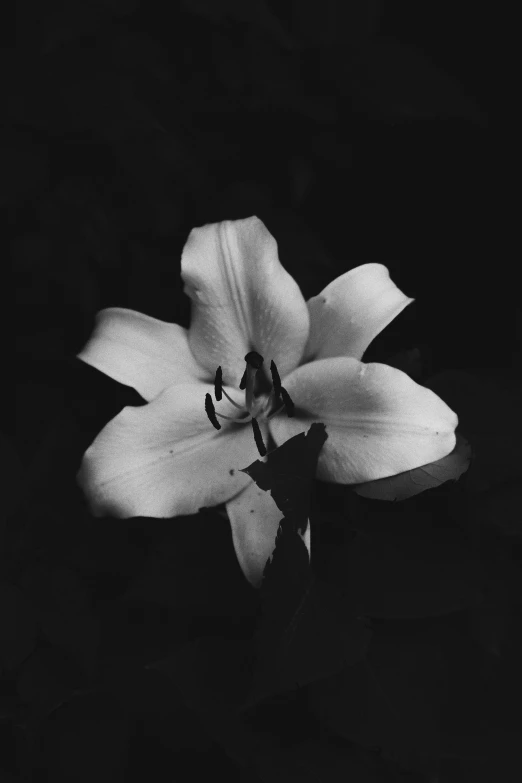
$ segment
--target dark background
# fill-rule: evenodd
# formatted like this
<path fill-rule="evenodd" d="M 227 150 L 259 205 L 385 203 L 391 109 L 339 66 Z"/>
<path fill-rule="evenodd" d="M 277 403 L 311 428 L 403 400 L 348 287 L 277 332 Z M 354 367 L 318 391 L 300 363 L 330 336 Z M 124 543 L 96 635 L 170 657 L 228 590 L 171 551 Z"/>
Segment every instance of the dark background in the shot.
<path fill-rule="evenodd" d="M 140 396 L 74 360 L 91 331 L 97 309 L 122 305 L 188 327 L 190 311 L 179 277 L 181 252 L 190 229 L 205 223 L 258 215 L 278 241 L 281 260 L 309 298 L 336 276 L 363 262 L 386 263 L 397 286 L 416 299 L 374 342 L 364 358 L 374 361 L 417 346 L 427 374 L 450 368 L 484 368 L 500 374 L 519 371 L 514 267 L 505 162 L 509 155 L 498 140 L 497 65 L 490 45 L 492 21 L 488 7 L 474 4 L 320 0 L 270 1 L 190 0 L 160 4 L 125 0 L 20 1 L 16 3 L 15 32 L 0 53 L 4 122 L 0 130 L 0 153 L 3 257 L 10 259 L 14 284 L 4 281 L 5 310 L 12 307 L 16 358 L 3 381 L 16 388 L 15 414 L 3 414 L 3 462 L 9 523 L 3 527 L 5 581 L 18 584 L 38 607 L 38 633 L 29 625 L 5 665 L 5 773 L 33 775 L 35 780 L 160 780 L 163 753 L 169 781 L 188 752 L 187 766 L 206 756 L 213 771 L 232 776 L 226 757 L 187 728 L 189 751 L 172 746 L 158 683 L 141 687 L 135 673 L 125 681 L 125 667 L 159 658 L 170 642 L 166 622 L 133 605 L 123 621 L 111 607 L 140 573 L 151 550 L 173 532 L 170 521 L 93 522 L 73 481 L 82 453 L 103 424 L 125 404 L 140 404 Z M 217 587 L 198 560 L 201 589 L 183 609 L 187 618 L 204 617 L 207 629 L 233 620 L 253 599 L 244 586 L 224 527 L 207 526 L 203 515 L 193 519 L 184 546 L 197 553 L 210 534 L 233 574 L 229 585 Z M 121 679 L 119 692 L 83 705 L 58 709 L 57 705 L 99 677 Z M 158 596 L 184 589 L 180 582 L 156 587 Z M 183 711 L 174 731 L 190 722 Z M 132 690 L 132 708 L 119 697 Z M 64 648 L 74 663 L 61 663 Z M 97 764 L 106 751 L 112 761 Z"/>

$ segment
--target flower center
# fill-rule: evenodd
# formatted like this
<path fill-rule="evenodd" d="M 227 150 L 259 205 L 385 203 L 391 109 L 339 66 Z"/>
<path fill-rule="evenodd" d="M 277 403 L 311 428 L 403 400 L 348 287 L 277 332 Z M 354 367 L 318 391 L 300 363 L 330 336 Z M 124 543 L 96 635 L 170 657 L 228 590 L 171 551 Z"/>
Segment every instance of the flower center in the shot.
<path fill-rule="evenodd" d="M 246 368 L 238 388 L 245 390 L 245 404 L 242 408 L 223 390 L 222 370 L 220 365 L 217 369 L 214 384 L 214 394 L 217 401 L 221 401 L 223 393 L 240 412 L 239 416 L 233 417 L 227 416 L 216 412 L 212 400 L 211 395 L 207 393 L 205 399 L 205 408 L 208 418 L 216 429 L 222 429 L 216 417 L 241 424 L 251 422 L 256 443 L 261 456 L 265 456 L 267 452 L 263 442 L 257 418 L 267 421 L 285 407 L 288 417 L 293 415 L 294 405 L 286 390 L 282 387 L 280 377 L 275 364 L 272 359 L 270 367 L 272 378 L 272 389 L 269 395 L 264 393 L 255 397 L 256 376 L 262 370 L 263 358 L 256 351 L 251 351 L 245 356 Z M 277 406 L 275 410 L 271 411 L 275 404 Z"/>

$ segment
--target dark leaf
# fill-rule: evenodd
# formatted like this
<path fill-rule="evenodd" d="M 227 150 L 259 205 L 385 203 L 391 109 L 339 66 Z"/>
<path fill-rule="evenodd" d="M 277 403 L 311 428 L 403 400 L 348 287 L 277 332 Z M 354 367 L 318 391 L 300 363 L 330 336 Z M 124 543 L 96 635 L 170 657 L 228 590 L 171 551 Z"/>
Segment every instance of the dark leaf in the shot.
<path fill-rule="evenodd" d="M 137 734 L 132 715 L 126 714 L 111 693 L 97 692 L 79 696 L 66 703 L 46 724 L 43 730 L 43 755 L 42 762 L 51 780 L 67 780 L 79 783 L 91 783 L 95 780 L 101 783 L 123 783 L 127 776 L 128 765 L 129 739 Z"/>
<path fill-rule="evenodd" d="M 345 748 L 333 743 L 313 741 L 284 748 L 279 747 L 265 748 L 256 754 L 254 767 L 262 783 L 348 783 L 408 783 L 412 783 L 411 776 L 403 776 L 399 773 L 394 774 L 385 762 L 354 746 Z"/>
<path fill-rule="evenodd" d="M 510 631 L 516 613 L 513 604 L 516 594 L 520 595 L 521 576 L 518 566 L 514 564 L 504 548 L 499 544 L 487 540 L 487 552 L 483 555 L 485 575 L 482 600 L 470 608 L 468 615 L 470 631 L 472 635 L 487 654 L 502 658 L 505 649 L 509 642 Z"/>
<path fill-rule="evenodd" d="M 488 376 L 481 371 L 448 370 L 435 375 L 423 384 L 437 393 L 459 415 L 459 426 L 472 444 L 473 458 L 466 480 L 467 487 L 473 491 L 482 492 L 497 484 L 521 477 L 522 465 L 520 458 L 520 444 L 522 440 L 522 409 L 520 402 L 522 387 L 518 378 L 494 372 Z"/>
<path fill-rule="evenodd" d="M 417 768 L 430 760 L 479 759 L 492 770 L 498 764 L 503 771 L 506 766 L 504 760 L 516 757 L 522 723 L 519 707 L 522 696 L 522 679 L 520 674 L 521 630 L 518 611 L 502 658 L 484 652 L 461 624 L 447 618 L 423 626 L 409 627 L 395 623 L 384 624 L 374 636 L 366 662 L 347 668 L 341 675 L 310 685 L 311 699 L 319 716 L 335 731 L 366 746 L 380 745 L 386 756 Z M 480 780 L 496 779 L 491 772 Z M 511 777 L 502 779 L 517 780 L 520 774 Z"/>
<path fill-rule="evenodd" d="M 211 512 L 170 520 L 170 529 L 151 550 L 142 570 L 131 583 L 125 597 L 128 601 L 153 603 L 170 608 L 173 612 L 192 621 L 198 618 L 220 618 L 224 620 L 237 619 L 250 613 L 257 600 L 257 595 L 246 582 L 242 574 L 231 541 L 229 523 Z M 153 526 L 157 520 L 151 520 Z"/>
<path fill-rule="evenodd" d="M 27 720 L 27 725 L 35 726 L 72 697 L 74 690 L 72 672 L 58 651 L 48 648 L 36 650 L 23 664 L 17 677 L 17 691 L 21 700 L 28 705 Z"/>
<path fill-rule="evenodd" d="M 522 650 L 521 619 L 520 607 L 513 607 L 510 631 L 500 649 L 500 657 L 478 646 L 475 638 L 454 631 L 448 665 L 450 697 L 444 707 L 442 721 L 445 737 L 445 748 L 447 753 L 480 757 L 501 763 L 505 756 L 513 756 L 516 740 L 516 732 L 522 731 L 522 720 L 520 714 L 520 704 L 522 697 L 522 679 L 520 669 L 520 658 Z"/>
<path fill-rule="evenodd" d="M 505 535 L 518 538 L 522 537 L 522 477 L 493 487 L 479 496 L 479 509 L 483 516 L 484 522 L 497 528 Z"/>
<path fill-rule="evenodd" d="M 248 642 L 207 637 L 203 637 L 181 647 L 173 656 L 148 665 L 146 669 L 154 669 L 168 676 L 181 694 L 188 707 L 196 712 L 210 734 L 225 749 L 229 756 L 242 765 L 248 762 L 258 741 L 244 724 L 237 712 L 242 703 L 251 677 L 251 649 Z"/>
<path fill-rule="evenodd" d="M 321 46 L 330 48 L 340 44 L 348 49 L 354 41 L 358 44 L 375 33 L 381 13 L 381 0 L 353 0 L 349 3 L 343 3 L 338 0 L 292 0 L 292 26 L 301 41 L 311 47 Z"/>
<path fill-rule="evenodd" d="M 429 770 L 434 766 L 440 752 L 440 736 L 439 723 L 442 704 L 446 696 L 444 673 L 440 666 L 440 645 L 434 633 L 404 632 L 395 634 L 384 629 L 375 634 L 365 660 L 352 667 L 348 667 L 338 676 L 315 683 L 310 687 L 311 701 L 320 719 L 336 732 L 368 748 L 380 746 L 385 757 L 409 768 Z"/>
<path fill-rule="evenodd" d="M 351 486 L 357 494 L 367 498 L 391 501 L 405 500 L 429 489 L 435 488 L 448 481 L 457 481 L 468 469 L 472 459 L 472 447 L 460 433 L 456 433 L 457 442 L 452 452 L 439 460 L 393 476 Z"/>
<path fill-rule="evenodd" d="M 37 628 L 34 610 L 30 602 L 18 586 L 4 582 L 0 586 L 0 672 L 5 673 L 17 668 L 32 652 L 36 643 Z"/>
<path fill-rule="evenodd" d="M 191 748 L 198 751 L 208 750 L 211 741 L 201 730 L 201 726 L 194 711 L 188 708 L 181 694 L 181 689 L 176 687 L 170 676 L 168 681 L 164 675 L 176 670 L 163 671 L 159 668 L 137 666 L 125 659 L 113 658 L 110 666 L 106 667 L 104 680 L 117 697 L 125 712 L 136 716 L 138 720 L 142 721 L 145 734 L 160 739 L 165 748 L 178 753 L 181 748 Z"/>
<path fill-rule="evenodd" d="M 329 585 L 313 580 L 305 592 L 289 624 L 281 632 L 279 620 L 274 610 L 261 623 L 258 636 L 258 657 L 253 684 L 247 699 L 247 707 L 251 705 L 277 693 L 296 689 L 341 671 L 345 666 L 351 666 L 363 658 L 371 638 L 371 631 L 362 618 L 357 616 L 350 600 Z"/>
<path fill-rule="evenodd" d="M 43 565 L 26 571 L 25 582 L 36 612 L 41 630 L 48 641 L 54 646 L 60 647 L 69 652 L 86 675 L 93 677 L 96 671 L 98 647 L 100 640 L 99 620 L 92 610 L 87 589 L 76 571 L 68 568 Z"/>
<path fill-rule="evenodd" d="M 296 436 L 268 455 L 266 463 L 257 462 L 245 470 L 263 490 L 270 491 L 277 505 L 286 514 L 280 524 L 272 557 L 265 568 L 261 590 L 262 615 L 257 632 L 258 663 L 247 704 L 252 704 L 276 692 L 300 687 L 320 677 L 324 677 L 362 658 L 371 634 L 361 620 L 356 617 L 352 606 L 330 586 L 316 581 L 310 568 L 308 551 L 303 539 L 304 529 L 303 523 L 309 516 L 310 490 L 314 479 L 319 452 L 326 439 L 325 426 L 317 424 L 311 426 L 307 433 Z"/>
<path fill-rule="evenodd" d="M 72 0 L 74 2 L 60 3 L 47 13 L 43 26 L 44 32 L 41 47 L 45 55 L 72 39 L 84 36 L 95 31 L 99 26 L 115 17 L 129 14 L 136 10 L 139 4 L 139 0 L 110 0 L 103 2 L 92 0 Z"/>
<path fill-rule="evenodd" d="M 354 541 L 335 550 L 329 564 L 329 580 L 349 595 L 360 612 L 371 617 L 384 618 L 424 618 L 460 611 L 480 600 L 482 568 L 480 562 L 469 549 L 465 535 L 458 529 L 441 529 L 423 530 L 420 534 L 374 533 L 358 534 Z"/>
<path fill-rule="evenodd" d="M 212 21 L 222 23 L 223 19 L 232 20 L 244 23 L 265 32 L 281 46 L 291 48 L 292 42 L 278 18 L 272 11 L 269 4 L 262 0 L 252 0 L 246 4 L 239 0 L 220 0 L 220 2 L 212 2 L 212 0 L 183 0 L 182 5 L 186 10 Z"/>
<path fill-rule="evenodd" d="M 148 665 L 146 669 L 154 669 L 162 672 L 170 678 L 182 694 L 185 702 L 192 710 L 199 711 L 221 708 L 235 708 L 242 705 L 252 677 L 252 643 L 240 640 L 203 636 L 181 646 L 177 652 L 167 658 Z"/>
<path fill-rule="evenodd" d="M 295 519 L 300 530 L 304 532 L 309 509 L 311 489 L 315 475 L 319 453 L 327 437 L 325 425 L 313 423 L 307 433 L 301 433 L 269 453 L 266 462 L 256 461 L 242 471 L 251 477 L 262 490 L 269 491 L 279 509 L 289 518 Z"/>

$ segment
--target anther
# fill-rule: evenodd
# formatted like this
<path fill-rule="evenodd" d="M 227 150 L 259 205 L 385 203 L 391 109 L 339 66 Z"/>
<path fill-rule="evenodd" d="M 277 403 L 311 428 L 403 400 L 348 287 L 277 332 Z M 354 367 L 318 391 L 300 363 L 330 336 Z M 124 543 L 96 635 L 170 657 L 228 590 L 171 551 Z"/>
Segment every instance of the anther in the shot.
<path fill-rule="evenodd" d="M 265 456 L 267 452 L 257 420 L 253 417 L 251 420 L 254 437 L 256 445 L 261 456 Z"/>
<path fill-rule="evenodd" d="M 287 414 L 289 417 L 293 417 L 294 411 L 295 406 L 288 393 L 282 386 L 280 391 Z"/>
<path fill-rule="evenodd" d="M 215 397 L 217 401 L 221 401 L 222 397 L 222 384 L 223 386 L 222 377 L 222 370 L 221 366 L 218 366 L 215 376 L 214 385 L 214 391 Z"/>
<path fill-rule="evenodd" d="M 281 380 L 276 366 L 274 361 L 272 360 L 270 365 L 270 369 L 272 377 L 273 388 L 275 396 L 279 396 L 281 389 Z"/>
<path fill-rule="evenodd" d="M 217 420 L 215 411 L 211 396 L 208 392 L 205 397 L 205 410 L 209 419 L 212 424 L 217 430 L 221 430 L 221 426 Z"/>
<path fill-rule="evenodd" d="M 283 403 L 277 410 L 270 414 L 268 418 L 270 418 L 277 413 L 278 413 L 284 406 L 289 417 L 293 416 L 295 406 L 288 393 L 281 384 L 281 380 L 276 366 L 274 361 L 272 360 L 270 365 L 273 387 L 270 395 L 268 407 L 269 408 L 276 402 L 278 402 L 282 398 Z"/>

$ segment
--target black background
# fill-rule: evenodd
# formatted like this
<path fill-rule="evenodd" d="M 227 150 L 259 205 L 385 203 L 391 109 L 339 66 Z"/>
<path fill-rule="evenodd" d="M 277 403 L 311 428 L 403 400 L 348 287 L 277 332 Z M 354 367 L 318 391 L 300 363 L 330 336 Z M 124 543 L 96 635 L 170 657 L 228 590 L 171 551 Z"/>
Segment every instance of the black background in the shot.
<path fill-rule="evenodd" d="M 398 287 L 416 300 L 374 342 L 364 358 L 370 361 L 418 346 L 427 374 L 450 368 L 484 368 L 500 374 L 519 372 L 515 272 L 508 185 L 509 153 L 501 139 L 497 64 L 490 44 L 493 23 L 487 8 L 474 4 L 321 0 L 242 3 L 231 0 L 146 3 L 130 0 L 51 2 L 16 2 L 15 35 L 3 46 L 1 76 L 5 120 L 0 132 L 3 257 L 10 259 L 13 283 L 4 278 L 4 307 L 14 328 L 15 358 L 3 381 L 16 388 L 15 414 L 3 410 L 5 495 L 8 511 L 23 505 L 3 529 L 5 582 L 19 584 L 42 613 L 57 600 L 66 619 L 60 631 L 39 631 L 36 668 L 23 689 L 16 666 L 5 673 L 4 768 L 14 781 L 22 774 L 37 781 L 173 779 L 183 763 L 197 775 L 237 774 L 225 754 L 203 739 L 182 706 L 176 719 L 165 706 L 159 681 L 141 683 L 133 667 L 164 655 L 170 642 L 167 618 L 134 604 L 123 620 L 112 607 L 138 576 L 153 548 L 179 540 L 194 555 L 200 588 L 183 608 L 172 599 L 168 612 L 182 612 L 187 626 L 222 627 L 255 603 L 238 570 L 226 525 L 209 524 L 203 513 L 175 533 L 169 520 L 92 521 L 73 480 L 83 452 L 100 428 L 126 404 L 141 404 L 137 393 L 112 381 L 74 359 L 90 334 L 96 311 L 107 306 L 127 307 L 188 327 L 190 311 L 179 276 L 181 251 L 191 228 L 205 223 L 258 215 L 278 241 L 281 260 L 309 298 L 340 273 L 368 260 L 385 263 Z M 61 688 L 89 690 L 93 682 L 111 683 L 99 699 L 90 691 L 81 707 L 73 699 L 64 707 L 49 706 Z M 216 588 L 210 555 L 197 558 L 209 541 L 233 576 Z M 173 743 L 166 726 L 186 727 L 186 742 Z M 179 581 L 155 586 L 158 594 L 184 590 Z M 91 655 L 85 652 L 93 635 L 102 640 Z M 92 618 L 71 631 L 78 614 Z M 60 664 L 64 648 L 74 663 Z M 22 728 L 30 704 L 30 731 Z M 40 694 L 48 687 L 50 703 Z"/>

